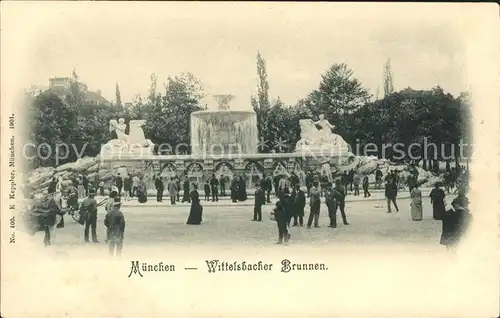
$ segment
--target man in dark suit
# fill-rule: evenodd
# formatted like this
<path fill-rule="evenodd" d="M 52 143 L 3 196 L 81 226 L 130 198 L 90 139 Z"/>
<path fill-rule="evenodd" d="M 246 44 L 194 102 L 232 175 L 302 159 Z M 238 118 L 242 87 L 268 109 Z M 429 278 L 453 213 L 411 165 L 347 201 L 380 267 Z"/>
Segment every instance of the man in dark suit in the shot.
<path fill-rule="evenodd" d="M 100 243 L 97 239 L 96 227 L 97 221 L 97 202 L 94 197 L 95 194 L 93 190 L 89 192 L 88 197 L 83 200 L 82 205 L 82 209 L 85 214 L 85 223 L 84 236 L 84 240 L 87 244 L 89 241 L 89 229 L 91 230 L 92 242 L 95 243 Z"/>
<path fill-rule="evenodd" d="M 346 217 L 345 210 L 345 204 L 346 190 L 342 185 L 340 181 L 341 180 L 336 180 L 335 184 L 335 188 L 333 190 L 333 194 L 335 198 L 336 206 L 334 212 L 334 222 L 333 227 L 336 227 L 336 213 L 337 209 L 340 209 L 341 214 L 344 226 L 345 225 L 349 225 L 349 224 Z"/>
<path fill-rule="evenodd" d="M 253 221 L 262 221 L 262 207 L 265 203 L 265 194 L 263 190 L 261 189 L 260 184 L 257 184 L 255 193 L 254 212 Z"/>
<path fill-rule="evenodd" d="M 283 241 L 287 243 L 291 236 L 288 231 L 288 222 L 290 219 L 290 207 L 291 203 L 289 194 L 283 194 L 276 204 L 274 211 L 279 233 L 279 238 L 277 243 L 282 245 Z"/>
<path fill-rule="evenodd" d="M 115 184 L 118 190 L 118 196 L 121 197 L 121 193 L 123 186 L 123 180 L 121 176 L 120 177 L 120 173 L 118 173 L 115 179 Z"/>
<path fill-rule="evenodd" d="M 216 174 L 213 174 L 210 180 L 211 191 L 212 197 L 212 202 L 218 201 L 218 190 L 219 182 L 215 175 Z"/>
<path fill-rule="evenodd" d="M 220 186 L 220 196 L 222 197 L 226 196 L 226 188 L 225 186 L 227 181 L 225 176 L 223 175 L 221 175 L 219 180 Z"/>
<path fill-rule="evenodd" d="M 304 208 L 305 210 L 306 201 L 305 192 L 300 189 L 300 184 L 296 184 L 291 195 L 292 199 L 294 212 L 294 217 L 293 215 L 294 221 L 293 226 L 298 226 L 299 224 L 301 228 L 303 226 Z"/>
<path fill-rule="evenodd" d="M 157 175 L 156 179 L 155 180 L 155 187 L 157 191 L 157 202 L 162 202 L 163 193 L 164 191 L 164 184 L 162 179 L 160 175 Z"/>

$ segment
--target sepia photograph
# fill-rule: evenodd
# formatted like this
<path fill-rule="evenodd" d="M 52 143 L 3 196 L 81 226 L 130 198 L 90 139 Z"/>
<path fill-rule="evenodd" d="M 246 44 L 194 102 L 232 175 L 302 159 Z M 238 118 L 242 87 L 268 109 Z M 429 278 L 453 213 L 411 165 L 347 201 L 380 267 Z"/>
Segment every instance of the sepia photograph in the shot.
<path fill-rule="evenodd" d="M 1 317 L 498 317 L 500 312 L 499 273 L 499 86 L 498 6 L 477 4 L 233 2 L 2 2 L 2 100 Z"/>

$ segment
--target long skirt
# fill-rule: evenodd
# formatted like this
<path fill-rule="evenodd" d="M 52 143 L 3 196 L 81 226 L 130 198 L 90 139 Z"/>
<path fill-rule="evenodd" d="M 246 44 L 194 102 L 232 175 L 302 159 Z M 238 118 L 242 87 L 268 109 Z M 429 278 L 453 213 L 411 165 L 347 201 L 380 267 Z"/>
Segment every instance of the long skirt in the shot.
<path fill-rule="evenodd" d="M 444 202 L 436 202 L 434 203 L 433 204 L 433 218 L 436 220 L 442 220 L 443 215 L 445 212 L 445 207 Z"/>
<path fill-rule="evenodd" d="M 413 221 L 421 221 L 423 216 L 422 205 L 422 203 L 420 202 L 412 202 L 411 205 L 411 216 Z"/>
<path fill-rule="evenodd" d="M 78 185 L 78 198 L 82 198 L 86 197 L 86 191 L 84 186 L 82 185 Z"/>
<path fill-rule="evenodd" d="M 138 202 L 140 203 L 144 203 L 147 202 L 147 197 L 144 192 L 137 191 Z"/>
<path fill-rule="evenodd" d="M 193 225 L 197 225 L 201 224 L 202 220 L 202 215 L 203 207 L 198 203 L 194 203 L 194 201 L 191 205 L 190 212 L 187 222 L 187 224 Z"/>

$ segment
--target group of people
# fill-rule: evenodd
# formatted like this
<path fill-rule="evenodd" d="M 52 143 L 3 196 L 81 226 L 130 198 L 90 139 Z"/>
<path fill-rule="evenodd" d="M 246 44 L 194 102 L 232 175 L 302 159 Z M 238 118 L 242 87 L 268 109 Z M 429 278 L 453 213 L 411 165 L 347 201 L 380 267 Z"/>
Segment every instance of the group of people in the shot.
<path fill-rule="evenodd" d="M 288 175 L 264 176 L 256 181 L 254 208 L 252 221 L 262 222 L 262 206 L 271 202 L 270 195 L 273 187 L 277 201 L 272 214 L 278 228 L 278 243 L 288 242 L 291 238 L 289 226 L 304 226 L 305 209 L 309 198 L 309 214 L 306 225 L 308 229 L 319 226 L 319 218 L 322 202 L 326 205 L 329 218 L 329 227 L 337 228 L 337 211 L 339 211 L 344 225 L 348 225 L 345 208 L 345 200 L 348 193 L 354 190 L 354 195 L 359 195 L 360 178 L 351 171 L 344 173 L 333 182 L 329 182 L 325 175 L 308 173 L 305 180 L 307 191 L 303 192 L 298 176 L 294 173 Z M 95 191 L 84 174 L 64 185 L 62 180 L 54 178 L 49 185 L 46 207 L 52 211 L 45 219 L 45 245 L 50 245 L 55 235 L 55 228 L 64 226 L 64 214 L 67 207 L 80 209 L 84 227 L 84 241 L 98 243 L 97 234 L 97 209 L 99 205 L 95 199 Z M 121 254 L 125 227 L 125 219 L 121 209 L 122 196 L 125 201 L 136 196 L 141 203 L 147 202 L 147 191 L 145 182 L 142 178 L 128 174 L 123 177 L 118 173 L 114 178 L 109 191 L 109 198 L 105 200 L 106 215 L 104 223 L 107 228 L 106 240 L 109 244 L 110 253 Z M 464 187 L 457 188 L 458 195 L 449 206 L 446 202 L 446 193 L 437 182 L 429 195 L 433 210 L 433 218 L 443 222 L 441 243 L 449 247 L 456 245 L 471 219 L 468 209 L 468 201 Z M 213 174 L 204 184 L 205 200 L 219 201 L 219 196 L 226 196 L 226 183 L 230 184 L 229 188 L 232 202 L 247 201 L 246 187 L 247 181 L 245 177 L 236 175 L 231 179 L 222 175 L 218 177 Z M 186 223 L 192 225 L 202 224 L 203 209 L 197 183 L 192 183 L 186 176 L 182 184 L 184 193 L 181 201 L 191 203 L 189 216 Z M 399 209 L 396 201 L 401 179 L 396 171 L 391 171 L 385 175 L 385 195 L 387 202 L 387 213 L 392 213 L 392 205 L 398 213 Z M 423 220 L 422 193 L 416 180 L 418 175 L 410 174 L 408 185 L 410 193 L 412 220 L 417 221 Z M 171 177 L 167 182 L 166 188 L 172 205 L 179 201 L 181 183 L 179 177 Z M 155 187 L 157 191 L 157 201 L 162 202 L 165 185 L 162 177 L 158 174 L 155 179 Z M 368 190 L 368 176 L 363 176 L 362 183 L 366 198 L 371 195 Z M 102 181 L 98 186 L 101 194 L 104 194 Z M 379 178 L 375 171 L 376 185 Z M 84 198 L 79 206 L 78 200 Z"/>
<path fill-rule="evenodd" d="M 300 183 L 295 180 L 292 175 L 291 180 L 281 179 L 277 186 L 276 193 L 278 199 L 275 207 L 273 211 L 273 219 L 277 222 L 278 232 L 278 244 L 287 243 L 291 237 L 291 235 L 288 230 L 290 226 L 304 226 L 304 219 L 306 203 L 306 194 L 301 188 Z M 333 228 L 337 228 L 337 211 L 340 211 L 344 225 L 348 225 L 345 209 L 345 202 L 346 192 L 345 187 L 341 184 L 341 180 L 337 180 L 334 185 L 328 182 L 324 191 L 323 191 L 330 221 L 329 227 Z M 319 227 L 319 218 L 321 206 L 321 191 L 318 180 L 314 180 L 311 187 L 308 192 L 310 211 L 307 223 L 308 230 L 314 224 L 315 229 Z M 262 221 L 262 206 L 269 202 L 266 197 L 266 191 L 269 195 L 268 179 L 264 179 L 257 185 L 255 193 L 254 211 L 252 221 Z"/>
<path fill-rule="evenodd" d="M 147 187 L 144 179 L 136 175 L 132 176 L 130 173 L 125 175 L 123 178 L 119 172 L 114 176 L 109 189 L 109 193 L 113 192 L 117 193 L 119 197 L 123 197 L 124 201 L 127 201 L 137 196 L 138 202 L 143 203 L 147 202 Z M 98 185 L 99 191 L 101 196 L 105 195 L 104 194 L 104 183 L 102 180 Z"/>

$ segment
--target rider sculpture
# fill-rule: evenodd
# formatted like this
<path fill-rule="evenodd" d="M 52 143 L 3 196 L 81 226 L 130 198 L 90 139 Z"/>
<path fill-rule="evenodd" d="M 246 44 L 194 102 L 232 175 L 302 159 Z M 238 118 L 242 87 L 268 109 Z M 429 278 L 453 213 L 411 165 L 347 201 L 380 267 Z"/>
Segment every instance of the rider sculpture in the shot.
<path fill-rule="evenodd" d="M 312 152 L 321 151 L 319 152 L 328 151 L 332 151 L 339 154 L 344 154 L 348 153 L 349 149 L 348 145 L 341 136 L 332 133 L 332 129 L 336 127 L 333 125 L 321 114 L 318 121 L 315 122 L 311 119 L 303 119 L 299 121 L 301 132 L 301 139 L 296 143 L 296 152 L 307 151 Z"/>
<path fill-rule="evenodd" d="M 110 120 L 109 125 L 109 129 L 112 139 L 104 147 L 105 152 L 110 152 L 115 154 L 119 152 L 140 153 L 152 154 L 154 144 L 148 139 L 146 139 L 142 127 L 146 122 L 145 120 L 131 120 L 129 123 L 129 134 L 126 133 L 126 128 L 127 126 L 124 119 L 120 118 L 118 121 L 114 119 Z"/>

